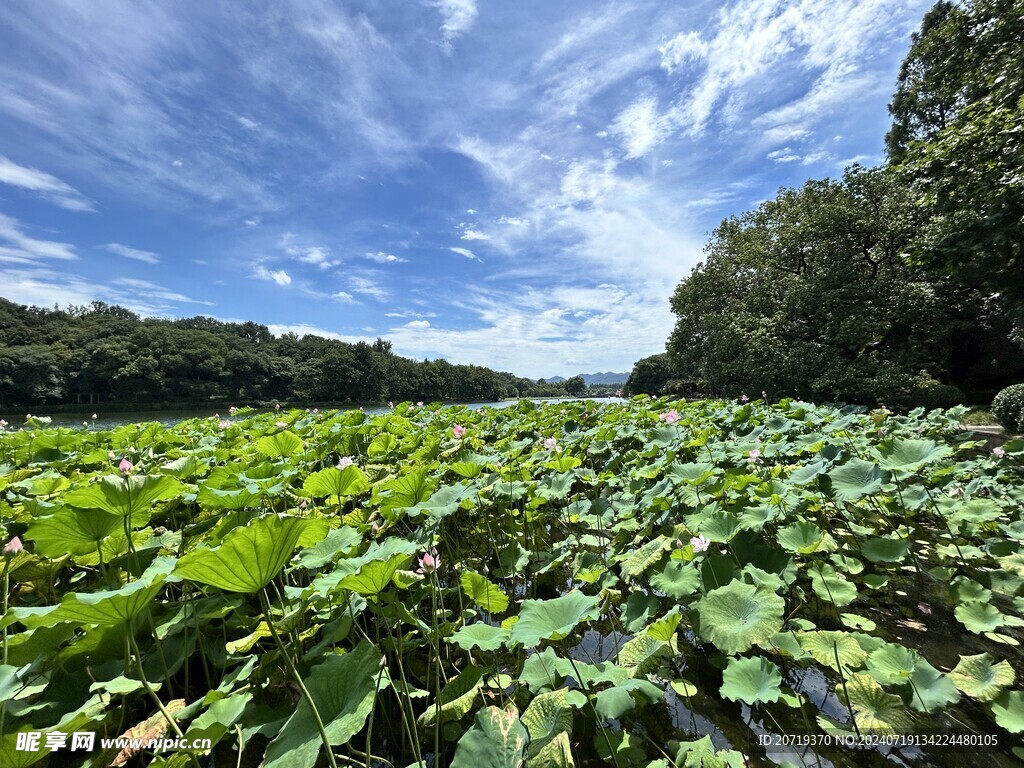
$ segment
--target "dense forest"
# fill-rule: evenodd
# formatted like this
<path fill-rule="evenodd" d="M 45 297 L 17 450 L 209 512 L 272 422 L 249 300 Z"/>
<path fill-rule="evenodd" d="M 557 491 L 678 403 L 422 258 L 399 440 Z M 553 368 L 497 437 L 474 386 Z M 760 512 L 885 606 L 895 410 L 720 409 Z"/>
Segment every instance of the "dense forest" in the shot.
<path fill-rule="evenodd" d="M 784 189 L 758 208 L 726 219 L 711 235 L 704 261 L 678 285 L 670 305 L 678 320 L 664 353 L 638 362 L 626 388 L 632 392 L 729 395 L 795 395 L 806 399 L 939 405 L 988 401 L 997 389 L 1024 379 L 1024 60 L 1024 1 L 981 0 L 957 5 L 943 0 L 928 12 L 902 66 L 890 108 L 892 127 L 886 137 L 887 162 L 878 168 L 849 167 L 840 179 L 810 180 L 798 189 Z"/>
<path fill-rule="evenodd" d="M 273 337 L 267 327 L 252 322 L 228 323 L 205 317 L 172 320 L 141 318 L 127 309 L 98 302 L 52 310 L 20 306 L 0 298 L 0 406 L 94 402 L 153 403 L 248 402 L 383 402 L 389 400 L 459 401 L 490 400 L 519 396 L 562 396 L 583 387 L 579 376 L 558 384 L 530 380 L 479 366 L 451 364 L 443 360 L 416 361 L 394 354 L 389 341 L 350 344 L 313 335 Z"/>

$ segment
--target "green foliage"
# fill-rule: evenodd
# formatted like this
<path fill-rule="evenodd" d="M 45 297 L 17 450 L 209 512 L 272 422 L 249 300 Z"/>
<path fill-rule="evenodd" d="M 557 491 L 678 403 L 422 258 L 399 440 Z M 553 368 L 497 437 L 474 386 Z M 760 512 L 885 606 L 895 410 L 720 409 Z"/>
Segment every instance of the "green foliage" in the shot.
<path fill-rule="evenodd" d="M 325 763 L 325 744 L 361 763 L 369 753 L 407 766 L 435 750 L 445 764 L 572 766 L 607 757 L 637 767 L 673 755 L 742 765 L 739 751 L 713 753 L 662 714 L 674 696 L 689 699 L 722 731 L 735 727 L 733 701 L 809 734 L 854 724 L 829 720 L 849 702 L 861 732 L 912 732 L 931 718 L 969 716 L 981 728 L 1012 734 L 1022 723 L 1012 644 L 1024 639 L 1020 585 L 1024 574 L 1021 442 L 1007 442 L 999 458 L 958 429 L 960 410 L 892 416 L 796 402 L 660 401 L 640 397 L 619 403 L 568 402 L 501 409 L 399 407 L 385 414 L 291 412 L 237 415 L 227 435 L 210 419 L 102 430 L 56 429 L 41 421 L 0 435 L 0 526 L 26 548 L 2 559 L 9 608 L 0 623 L 7 636 L 7 664 L 0 664 L 0 704 L 7 733 L 51 730 L 77 718 L 95 730 L 158 727 L 163 721 L 147 683 L 186 733 L 215 743 L 201 763 L 236 762 L 240 732 L 255 763 L 308 766 Z M 908 627 L 929 622 L 925 604 L 944 619 L 952 613 L 962 659 L 948 675 Z M 139 467 L 163 471 L 110 474 L 131 445 Z M 811 677 L 824 688 L 809 701 L 798 681 Z M 641 737 L 656 727 L 662 752 Z M 817 717 L 783 720 L 800 706 Z M 457 444 L 451 433 L 455 422 L 467 429 Z M 560 452 L 543 447 L 545 438 L 556 437 Z M 287 432 L 294 441 L 260 441 Z M 337 470 L 339 453 L 355 463 Z"/>
<path fill-rule="evenodd" d="M 1024 384 L 1014 384 L 1000 391 L 993 400 L 991 408 L 992 414 L 1008 433 L 1024 433 Z"/>

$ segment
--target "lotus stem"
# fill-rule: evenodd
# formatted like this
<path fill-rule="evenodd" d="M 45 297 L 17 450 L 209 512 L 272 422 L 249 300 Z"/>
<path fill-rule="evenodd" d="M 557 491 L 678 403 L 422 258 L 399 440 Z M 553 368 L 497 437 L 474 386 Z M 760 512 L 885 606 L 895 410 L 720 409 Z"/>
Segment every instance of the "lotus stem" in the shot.
<path fill-rule="evenodd" d="M 262 611 L 271 633 L 284 659 L 289 671 L 299 687 L 311 710 L 313 717 L 326 751 L 329 764 L 333 768 L 337 768 L 337 762 L 328 736 L 320 714 L 312 697 L 299 674 L 291 657 L 277 632 L 271 615 L 269 602 L 264 588 L 258 592 Z"/>

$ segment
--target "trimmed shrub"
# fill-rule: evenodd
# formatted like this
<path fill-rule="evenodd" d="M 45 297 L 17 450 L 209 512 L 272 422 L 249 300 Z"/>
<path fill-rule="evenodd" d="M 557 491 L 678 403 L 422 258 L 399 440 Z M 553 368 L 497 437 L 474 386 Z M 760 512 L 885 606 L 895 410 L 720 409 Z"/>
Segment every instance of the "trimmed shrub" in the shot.
<path fill-rule="evenodd" d="M 1009 386 L 999 392 L 992 401 L 991 411 L 1007 432 L 1024 432 L 1024 383 Z"/>

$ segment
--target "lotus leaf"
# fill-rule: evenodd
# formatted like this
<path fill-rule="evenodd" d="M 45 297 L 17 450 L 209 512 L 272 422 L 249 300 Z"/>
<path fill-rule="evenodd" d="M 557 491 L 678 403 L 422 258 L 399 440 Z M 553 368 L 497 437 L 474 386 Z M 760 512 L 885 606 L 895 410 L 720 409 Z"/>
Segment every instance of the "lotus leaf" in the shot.
<path fill-rule="evenodd" d="M 781 695 L 780 685 L 783 679 L 774 664 L 761 657 L 751 658 L 732 658 L 723 673 L 722 696 L 733 701 L 742 701 L 749 705 L 778 701 Z"/>
<path fill-rule="evenodd" d="M 195 550 L 180 559 L 174 572 L 177 576 L 232 592 L 249 593 L 262 589 L 281 569 L 289 559 L 307 522 L 302 519 L 277 515 L 270 515 L 253 521 L 247 526 L 232 530 L 218 548 Z"/>
<path fill-rule="evenodd" d="M 711 642 L 722 651 L 731 655 L 749 650 L 753 645 L 765 643 L 782 628 L 785 600 L 772 592 L 749 584 L 733 581 L 725 586 L 708 592 L 699 602 L 701 637 Z"/>

